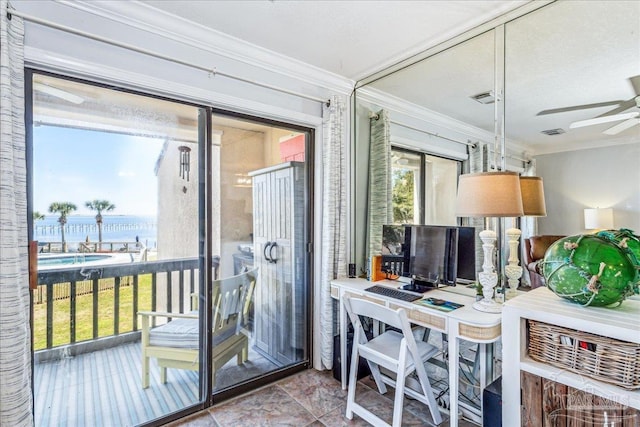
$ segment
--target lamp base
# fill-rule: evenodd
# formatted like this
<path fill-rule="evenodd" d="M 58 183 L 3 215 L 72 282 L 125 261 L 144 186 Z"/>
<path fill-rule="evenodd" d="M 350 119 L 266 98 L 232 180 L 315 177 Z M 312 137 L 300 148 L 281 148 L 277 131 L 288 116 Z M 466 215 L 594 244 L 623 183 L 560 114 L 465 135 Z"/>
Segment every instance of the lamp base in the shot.
<path fill-rule="evenodd" d="M 479 311 L 491 313 L 501 313 L 503 305 L 492 300 L 487 301 L 483 299 L 474 303 L 473 306 L 474 309 Z"/>

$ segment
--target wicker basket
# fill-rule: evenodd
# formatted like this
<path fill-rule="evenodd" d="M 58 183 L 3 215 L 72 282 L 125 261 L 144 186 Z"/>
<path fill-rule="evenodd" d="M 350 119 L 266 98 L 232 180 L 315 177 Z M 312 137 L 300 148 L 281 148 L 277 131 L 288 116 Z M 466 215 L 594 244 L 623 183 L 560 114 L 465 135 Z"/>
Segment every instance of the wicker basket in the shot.
<path fill-rule="evenodd" d="M 528 320 L 528 353 L 533 359 L 559 367 L 628 389 L 640 388 L 640 344 L 622 341 L 535 321 Z"/>

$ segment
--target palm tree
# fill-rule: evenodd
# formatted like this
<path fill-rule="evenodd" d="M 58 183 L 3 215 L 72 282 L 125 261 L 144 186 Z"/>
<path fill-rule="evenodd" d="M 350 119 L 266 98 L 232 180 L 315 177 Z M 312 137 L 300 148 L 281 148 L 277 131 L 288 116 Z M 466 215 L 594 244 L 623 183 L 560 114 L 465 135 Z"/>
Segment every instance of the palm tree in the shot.
<path fill-rule="evenodd" d="M 65 240 L 64 227 L 67 222 L 67 215 L 71 212 L 77 210 L 76 205 L 70 202 L 53 202 L 49 207 L 49 213 L 57 213 L 61 216 L 57 219 L 60 226 L 62 241 L 62 251 L 67 252 L 66 244 Z"/>
<path fill-rule="evenodd" d="M 86 207 L 93 211 L 98 211 L 95 217 L 98 228 L 99 237 L 98 239 L 100 244 L 99 247 L 101 250 L 102 236 L 102 225 L 103 221 L 102 212 L 105 211 L 111 211 L 115 209 L 115 205 L 110 202 L 106 200 L 100 200 L 96 199 L 94 200 L 85 202 Z"/>

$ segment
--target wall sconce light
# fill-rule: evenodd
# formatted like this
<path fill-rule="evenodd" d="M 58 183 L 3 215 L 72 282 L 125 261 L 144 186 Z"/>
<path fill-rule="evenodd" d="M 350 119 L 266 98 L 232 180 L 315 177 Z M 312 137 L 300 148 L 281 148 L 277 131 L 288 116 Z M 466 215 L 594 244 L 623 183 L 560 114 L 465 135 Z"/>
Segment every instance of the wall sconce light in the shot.
<path fill-rule="evenodd" d="M 183 179 L 189 181 L 190 163 L 190 153 L 191 149 L 186 146 L 178 146 L 179 154 L 179 176 Z"/>

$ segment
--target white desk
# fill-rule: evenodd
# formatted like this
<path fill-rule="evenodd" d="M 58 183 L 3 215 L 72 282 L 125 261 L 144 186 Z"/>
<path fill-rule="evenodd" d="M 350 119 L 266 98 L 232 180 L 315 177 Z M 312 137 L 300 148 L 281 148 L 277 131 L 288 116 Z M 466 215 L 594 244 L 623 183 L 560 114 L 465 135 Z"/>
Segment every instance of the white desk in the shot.
<path fill-rule="evenodd" d="M 481 377 L 479 382 L 482 390 L 492 378 L 487 378 L 487 368 L 493 361 L 487 357 L 488 350 L 486 345 L 496 342 L 501 337 L 501 314 L 484 313 L 473 309 L 472 305 L 475 300 L 475 290 L 460 286 L 429 291 L 426 296 L 463 304 L 465 306 L 449 312 L 444 312 L 418 304 L 407 302 L 364 291 L 369 287 L 375 285 L 387 286 L 395 288 L 399 286 L 398 282 L 387 280 L 372 282 L 362 279 L 346 279 L 335 279 L 331 283 L 331 294 L 333 298 L 340 300 L 339 308 L 341 367 L 342 388 L 347 389 L 347 373 L 346 356 L 347 350 L 346 333 L 349 320 L 342 301 L 345 295 L 361 297 L 394 309 L 401 307 L 406 309 L 409 321 L 415 324 L 448 334 L 449 382 L 450 404 L 450 427 L 458 427 L 458 406 L 459 380 L 457 367 L 459 362 L 459 339 L 482 344 L 480 348 Z"/>

